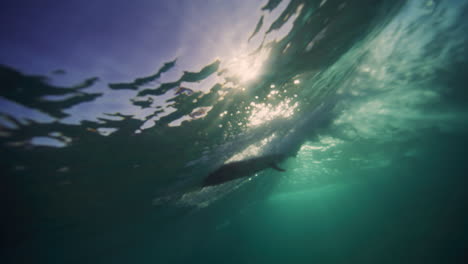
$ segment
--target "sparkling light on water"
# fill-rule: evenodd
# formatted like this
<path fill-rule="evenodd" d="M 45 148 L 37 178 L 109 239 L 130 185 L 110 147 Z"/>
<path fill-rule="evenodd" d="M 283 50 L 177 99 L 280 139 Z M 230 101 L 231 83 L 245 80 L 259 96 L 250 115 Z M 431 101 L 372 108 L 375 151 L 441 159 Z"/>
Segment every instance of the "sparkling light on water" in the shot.
<path fill-rule="evenodd" d="M 286 118 L 291 117 L 294 113 L 295 109 L 300 105 L 297 102 L 293 103 L 291 99 L 287 99 L 275 106 L 271 104 L 267 103 L 257 103 L 253 102 L 251 103 L 252 109 L 252 113 L 248 120 L 247 127 L 252 127 L 260 125 L 278 118 Z"/>

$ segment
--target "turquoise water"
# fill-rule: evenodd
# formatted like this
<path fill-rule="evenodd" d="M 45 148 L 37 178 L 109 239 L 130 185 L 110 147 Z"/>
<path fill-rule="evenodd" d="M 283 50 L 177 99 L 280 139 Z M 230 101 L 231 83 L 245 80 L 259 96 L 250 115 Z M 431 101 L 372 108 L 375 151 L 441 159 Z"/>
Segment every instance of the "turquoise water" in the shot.
<path fill-rule="evenodd" d="M 1 95 L 0 137 L 2 164 L 2 258 L 8 263 L 464 263 L 468 253 L 466 172 L 468 162 L 467 21 L 468 7 L 465 1 L 281 1 L 270 0 L 253 12 L 256 21 L 241 41 L 229 44 L 235 52 L 214 51 L 209 60 L 197 62 L 195 68 L 184 68 L 184 56 L 171 58 L 149 75 L 141 74 L 121 82 L 98 76 L 63 85 L 57 80 L 68 74 L 67 70 L 58 70 L 46 76 L 21 72 L 8 64 L 0 67 Z M 208 174 L 226 163 L 280 153 L 286 157 L 278 164 L 286 173 L 267 168 L 252 175 L 220 185 L 202 188 L 201 183 Z M 235 28 L 222 28 L 226 34 Z"/>

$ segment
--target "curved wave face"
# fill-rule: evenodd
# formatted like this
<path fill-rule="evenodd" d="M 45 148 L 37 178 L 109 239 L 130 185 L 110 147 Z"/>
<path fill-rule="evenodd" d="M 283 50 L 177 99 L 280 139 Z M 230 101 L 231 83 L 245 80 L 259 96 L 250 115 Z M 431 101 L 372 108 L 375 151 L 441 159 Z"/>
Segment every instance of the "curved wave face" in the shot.
<path fill-rule="evenodd" d="M 7 4 L 0 12 L 2 41 L 0 55 L 0 128 L 2 235 L 0 262 L 5 263 L 465 263 L 468 242 L 466 174 L 468 161 L 468 3 L 457 0 L 398 0 L 138 1 L 103 1 L 91 3 L 46 1 L 40 4 L 30 1 Z"/>

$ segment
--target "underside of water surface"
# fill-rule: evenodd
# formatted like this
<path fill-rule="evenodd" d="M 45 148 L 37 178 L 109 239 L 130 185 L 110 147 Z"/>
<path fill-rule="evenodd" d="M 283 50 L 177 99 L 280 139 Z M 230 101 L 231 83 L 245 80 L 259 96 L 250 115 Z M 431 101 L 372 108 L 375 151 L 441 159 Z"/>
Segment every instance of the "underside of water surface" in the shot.
<path fill-rule="evenodd" d="M 120 1 L 89 5 L 72 1 L 67 4 L 47 0 L 43 7 L 25 0 L 23 4 L 10 3 L 0 14 L 0 34 L 7 36 L 0 52 L 0 146 L 1 168 L 0 203 L 2 209 L 0 263 L 464 263 L 468 256 L 468 184 L 468 3 L 460 0 L 439 1 L 335 0 L 201 1 Z"/>

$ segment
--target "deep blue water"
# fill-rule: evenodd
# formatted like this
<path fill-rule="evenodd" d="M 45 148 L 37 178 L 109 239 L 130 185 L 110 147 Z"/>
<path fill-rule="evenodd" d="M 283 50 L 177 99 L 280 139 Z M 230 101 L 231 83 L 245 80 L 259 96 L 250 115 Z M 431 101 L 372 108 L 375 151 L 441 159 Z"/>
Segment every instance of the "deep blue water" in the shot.
<path fill-rule="evenodd" d="M 383 0 L 333 1 L 270 0 L 259 4 L 254 10 L 232 3 L 213 22 L 209 16 L 196 17 L 203 30 L 195 31 L 197 25 L 167 22 L 163 17 L 137 20 L 145 25 L 189 28 L 179 37 L 180 47 L 161 36 L 159 49 L 177 48 L 177 56 L 168 58 L 154 46 L 141 65 L 154 60 L 163 62 L 150 73 L 113 64 L 112 75 L 85 66 L 78 75 L 65 68 L 52 68 L 30 73 L 20 52 L 23 46 L 8 55 L 13 42 L 6 42 L 0 61 L 0 113 L 2 237 L 0 256 L 3 263 L 466 263 L 468 248 L 467 215 L 468 117 L 467 67 L 468 63 L 468 4 L 464 1 L 389 1 Z M 201 187 L 204 178 L 223 165 L 278 154 L 282 159 L 255 165 L 260 168 L 242 178 L 214 186 Z M 29 58 L 34 67 L 52 55 L 34 52 Z M 215 6 L 192 4 L 194 12 L 216 13 Z M 127 14 L 129 18 L 138 17 L 136 10 L 147 8 L 143 2 L 134 4 Z M 75 53 L 67 65 L 82 65 L 79 54 Z M 118 60 L 103 48 L 101 61 Z M 108 47 L 118 53 L 126 49 L 115 43 Z M 104 23 L 107 32 L 119 32 L 117 28 Z M 281 172 L 272 168 L 271 162 L 287 171 Z M 142 44 L 148 35 L 141 35 L 137 42 Z"/>

